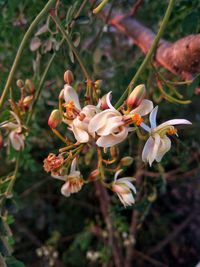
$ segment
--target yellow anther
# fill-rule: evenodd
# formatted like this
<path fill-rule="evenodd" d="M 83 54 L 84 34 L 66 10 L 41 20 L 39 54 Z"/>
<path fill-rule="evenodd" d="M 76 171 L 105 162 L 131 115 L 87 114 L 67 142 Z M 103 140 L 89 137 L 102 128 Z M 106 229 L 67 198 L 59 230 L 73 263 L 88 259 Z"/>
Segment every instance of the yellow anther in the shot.
<path fill-rule="evenodd" d="M 177 129 L 173 127 L 171 127 L 167 130 L 167 134 L 172 135 L 176 135 L 177 133 Z"/>
<path fill-rule="evenodd" d="M 69 111 L 73 111 L 75 109 L 75 105 L 73 101 L 69 101 L 65 106 L 66 110 Z"/>
<path fill-rule="evenodd" d="M 144 121 L 139 114 L 136 113 L 136 114 L 131 115 L 131 118 L 134 123 L 138 126 Z"/>

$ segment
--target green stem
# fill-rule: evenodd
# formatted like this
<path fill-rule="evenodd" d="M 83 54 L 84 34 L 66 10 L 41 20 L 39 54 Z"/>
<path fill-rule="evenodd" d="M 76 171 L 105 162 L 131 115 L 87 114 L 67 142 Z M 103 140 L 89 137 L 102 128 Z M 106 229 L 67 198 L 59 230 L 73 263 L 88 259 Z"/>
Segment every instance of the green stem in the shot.
<path fill-rule="evenodd" d="M 27 124 L 28 126 L 30 122 L 35 109 L 35 107 L 41 93 L 43 86 L 44 83 L 49 70 L 56 55 L 55 51 L 54 53 L 51 57 L 44 71 L 39 84 L 36 94 L 35 99 L 33 104 L 32 109 L 29 114 L 27 120 Z"/>
<path fill-rule="evenodd" d="M 53 15 L 52 14 L 52 18 L 56 24 L 66 41 L 69 46 L 73 52 L 77 60 L 78 61 L 81 68 L 87 80 L 91 80 L 90 76 L 84 65 L 84 64 L 79 54 L 79 53 L 76 48 L 73 44 L 71 40 L 68 36 L 66 32 L 64 27 L 63 27 L 59 18 Z"/>
<path fill-rule="evenodd" d="M 53 4 L 56 1 L 54 0 L 49 0 L 48 2 L 37 16 L 31 24 L 24 36 L 21 43 L 19 47 L 10 72 L 6 83 L 5 87 L 1 96 L 0 103 L 0 108 L 2 107 L 4 100 L 7 94 L 10 87 L 16 70 L 18 65 L 23 51 L 27 42 L 33 31 L 38 24 L 41 19 L 47 14 L 50 8 Z"/>
<path fill-rule="evenodd" d="M 170 0 L 169 3 L 169 4 L 159 30 L 153 42 L 151 47 L 142 63 L 126 89 L 123 94 L 118 101 L 115 106 L 115 108 L 119 108 L 120 106 L 123 102 L 128 94 L 130 94 L 130 93 L 132 89 L 139 77 L 142 73 L 151 59 L 155 51 L 161 37 L 166 27 L 170 16 L 174 5 L 175 0 Z"/>

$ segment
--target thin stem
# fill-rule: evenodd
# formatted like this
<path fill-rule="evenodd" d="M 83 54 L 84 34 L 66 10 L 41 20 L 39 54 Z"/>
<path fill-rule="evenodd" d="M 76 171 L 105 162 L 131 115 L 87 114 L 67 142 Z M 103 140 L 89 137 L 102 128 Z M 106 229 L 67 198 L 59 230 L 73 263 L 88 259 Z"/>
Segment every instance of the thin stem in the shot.
<path fill-rule="evenodd" d="M 64 27 L 63 27 L 59 18 L 53 15 L 51 16 L 54 21 L 62 34 L 66 41 L 69 46 L 73 52 L 77 60 L 78 61 L 81 68 L 87 80 L 91 80 L 90 76 L 84 65 L 84 64 L 79 54 L 79 53 L 71 40 L 67 34 Z"/>
<path fill-rule="evenodd" d="M 42 90 L 43 86 L 44 83 L 49 70 L 56 55 L 55 51 L 54 53 L 51 57 L 44 71 L 39 84 L 38 89 L 36 93 L 35 99 L 33 104 L 32 109 L 29 114 L 27 120 L 27 124 L 28 126 L 30 122 L 34 112 L 36 104 L 38 100 Z"/>
<path fill-rule="evenodd" d="M 118 101 L 115 106 L 115 108 L 119 108 L 120 106 L 123 102 L 128 94 L 130 94 L 131 91 L 136 82 L 144 70 L 151 59 L 155 51 L 161 37 L 166 27 L 170 16 L 174 5 L 175 0 L 170 0 L 169 3 L 169 4 L 159 30 L 153 42 L 151 47 L 142 63 L 126 89 L 123 94 Z"/>
<path fill-rule="evenodd" d="M 23 51 L 27 42 L 33 31 L 38 24 L 41 19 L 47 14 L 50 8 L 53 4 L 56 1 L 54 0 L 49 0 L 48 2 L 37 16 L 31 24 L 24 36 L 19 47 L 10 72 L 6 83 L 5 87 L 1 96 L 0 103 L 0 108 L 2 107 L 4 100 L 7 94 L 10 87 L 16 70 L 18 65 Z"/>

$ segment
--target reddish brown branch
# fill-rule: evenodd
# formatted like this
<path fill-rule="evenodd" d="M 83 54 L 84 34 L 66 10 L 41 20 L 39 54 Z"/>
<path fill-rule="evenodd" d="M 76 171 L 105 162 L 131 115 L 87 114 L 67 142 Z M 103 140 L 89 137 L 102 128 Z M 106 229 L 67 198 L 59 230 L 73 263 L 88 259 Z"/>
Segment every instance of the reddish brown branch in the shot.
<path fill-rule="evenodd" d="M 121 250 L 119 239 L 115 230 L 113 226 L 113 223 L 110 214 L 110 198 L 107 191 L 105 187 L 104 188 L 100 182 L 96 182 L 95 184 L 96 190 L 96 194 L 98 198 L 99 199 L 101 212 L 107 227 L 108 233 L 109 242 L 109 246 L 111 247 L 115 265 L 117 267 L 123 267 L 123 261 L 122 248 Z"/>
<path fill-rule="evenodd" d="M 160 41 L 154 58 L 157 63 L 165 68 L 174 74 L 181 76 L 185 80 L 191 79 L 196 73 L 200 72 L 200 34 L 186 36 L 173 43 L 167 41 L 163 39 Z M 129 15 L 120 14 L 113 11 L 111 19 L 107 22 L 116 28 L 134 41 L 134 42 L 141 50 L 145 55 L 149 50 L 155 37 L 155 33 L 150 29 L 138 21 L 133 18 Z M 102 14 L 104 19 L 105 14 Z"/>

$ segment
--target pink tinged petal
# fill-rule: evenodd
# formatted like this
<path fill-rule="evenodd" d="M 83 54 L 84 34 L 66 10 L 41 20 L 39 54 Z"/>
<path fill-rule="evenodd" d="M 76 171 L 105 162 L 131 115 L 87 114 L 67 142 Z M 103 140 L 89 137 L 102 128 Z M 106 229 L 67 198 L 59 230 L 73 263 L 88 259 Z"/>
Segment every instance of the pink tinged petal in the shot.
<path fill-rule="evenodd" d="M 128 188 L 132 189 L 132 190 L 136 195 L 136 189 L 134 185 L 127 179 L 129 177 L 123 177 L 125 178 L 121 178 L 117 180 L 117 183 L 121 183 L 125 184 Z"/>
<path fill-rule="evenodd" d="M 136 108 L 131 111 L 130 114 L 139 114 L 140 116 L 144 116 L 148 114 L 152 111 L 153 107 L 153 102 L 149 100 L 145 99 L 143 99 L 140 105 Z"/>
<path fill-rule="evenodd" d="M 9 135 L 10 140 L 12 145 L 15 150 L 19 151 L 19 150 L 24 148 L 24 139 L 23 135 L 20 135 L 14 131 L 12 131 Z"/>
<path fill-rule="evenodd" d="M 73 101 L 77 109 L 81 110 L 81 108 L 77 92 L 70 86 L 66 84 L 64 87 L 64 99 L 67 104 L 69 101 Z"/>
<path fill-rule="evenodd" d="M 159 162 L 160 162 L 165 154 L 166 153 L 170 150 L 171 146 L 171 141 L 166 135 L 159 141 L 161 141 L 160 143 L 156 157 L 156 161 Z"/>
<path fill-rule="evenodd" d="M 120 143 L 125 140 L 128 134 L 128 129 L 124 127 L 123 126 L 123 130 L 116 134 L 112 134 L 105 136 L 103 136 L 99 137 L 96 143 L 99 147 L 104 147 L 104 148 L 113 146 Z"/>
<path fill-rule="evenodd" d="M 158 106 L 156 106 L 152 111 L 150 114 L 149 121 L 150 119 L 151 129 L 155 128 L 157 124 L 156 123 L 156 119 L 158 110 Z"/>
<path fill-rule="evenodd" d="M 89 141 L 89 134 L 84 130 L 80 128 L 75 127 L 72 123 L 71 128 L 72 130 L 76 140 L 81 143 L 85 143 Z"/>
<path fill-rule="evenodd" d="M 161 129 L 166 126 L 170 126 L 182 124 L 193 124 L 189 121 L 184 119 L 173 119 L 168 121 L 167 121 L 161 124 L 154 129 L 154 131 L 160 130 Z"/>

